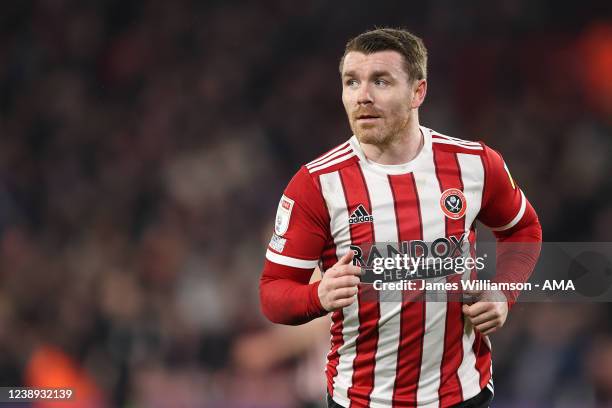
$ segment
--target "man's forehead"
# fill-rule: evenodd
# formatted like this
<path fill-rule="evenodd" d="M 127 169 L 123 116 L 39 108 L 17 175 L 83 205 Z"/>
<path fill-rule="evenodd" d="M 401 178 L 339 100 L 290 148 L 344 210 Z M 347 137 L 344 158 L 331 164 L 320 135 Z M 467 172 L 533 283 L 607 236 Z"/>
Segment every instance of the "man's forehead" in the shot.
<path fill-rule="evenodd" d="M 403 59 L 402 55 L 395 51 L 389 50 L 367 54 L 356 51 L 351 51 L 345 55 L 343 63 L 343 74 L 350 72 L 360 72 L 374 70 L 379 71 L 384 70 L 391 71 L 403 69 Z"/>

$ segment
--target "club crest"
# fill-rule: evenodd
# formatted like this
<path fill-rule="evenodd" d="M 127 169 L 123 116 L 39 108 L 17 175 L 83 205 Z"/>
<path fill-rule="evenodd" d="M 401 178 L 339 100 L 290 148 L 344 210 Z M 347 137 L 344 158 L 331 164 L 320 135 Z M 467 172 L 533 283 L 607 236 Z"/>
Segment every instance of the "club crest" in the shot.
<path fill-rule="evenodd" d="M 440 206 L 446 217 L 453 219 L 459 219 L 464 216 L 467 208 L 467 203 L 464 195 L 462 191 L 456 188 L 452 188 L 444 191 L 442 194 L 440 201 Z"/>

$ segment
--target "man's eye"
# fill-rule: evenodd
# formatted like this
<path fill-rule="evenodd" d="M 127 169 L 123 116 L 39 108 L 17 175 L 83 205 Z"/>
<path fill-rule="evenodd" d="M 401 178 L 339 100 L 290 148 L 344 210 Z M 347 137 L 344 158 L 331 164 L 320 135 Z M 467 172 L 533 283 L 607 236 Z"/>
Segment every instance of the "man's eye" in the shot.
<path fill-rule="evenodd" d="M 353 79 L 349 79 L 346 81 L 346 85 L 350 87 L 353 87 L 357 85 L 358 84 L 357 80 Z"/>
<path fill-rule="evenodd" d="M 388 82 L 386 80 L 382 79 L 377 79 L 374 81 L 375 85 L 379 86 L 383 86 L 388 84 Z"/>

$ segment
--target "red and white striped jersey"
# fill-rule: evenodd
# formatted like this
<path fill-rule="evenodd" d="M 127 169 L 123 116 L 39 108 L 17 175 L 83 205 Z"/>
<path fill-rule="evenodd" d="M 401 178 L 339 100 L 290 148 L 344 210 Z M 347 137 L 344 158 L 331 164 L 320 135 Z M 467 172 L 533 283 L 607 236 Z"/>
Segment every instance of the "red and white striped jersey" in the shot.
<path fill-rule="evenodd" d="M 266 265 L 292 267 L 297 271 L 308 271 L 320 264 L 323 271 L 332 266 L 354 245 L 378 242 L 400 242 L 414 240 L 432 242 L 439 238 L 466 235 L 473 242 L 475 238 L 474 222 L 478 220 L 497 231 L 510 229 L 520 221 L 528 204 L 526 198 L 513 181 L 500 155 L 482 143 L 467 141 L 442 135 L 425 127 L 420 127 L 425 143 L 416 158 L 408 163 L 399 165 L 381 165 L 366 159 L 356 136 L 301 168 L 288 185 L 279 204 L 274 235 L 266 254 Z M 363 284 L 359 286 L 358 301 L 332 314 L 331 345 L 326 369 L 328 392 L 337 403 L 346 407 L 393 407 L 397 406 L 448 407 L 475 396 L 486 386 L 492 387 L 491 345 L 488 338 L 472 330 L 465 330 L 460 302 L 365 301 L 366 296 L 373 288 Z M 450 189 L 459 189 L 466 201 L 458 217 L 444 210 L 440 198 Z"/>

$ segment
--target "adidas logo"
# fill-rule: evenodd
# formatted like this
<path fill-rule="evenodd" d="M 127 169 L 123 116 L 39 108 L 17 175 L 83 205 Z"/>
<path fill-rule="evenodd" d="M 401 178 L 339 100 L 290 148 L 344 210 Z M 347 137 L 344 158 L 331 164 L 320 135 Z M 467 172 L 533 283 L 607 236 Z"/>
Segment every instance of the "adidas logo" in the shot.
<path fill-rule="evenodd" d="M 349 217 L 349 224 L 355 224 L 360 223 L 373 222 L 373 216 L 369 214 L 365 208 L 362 204 L 359 204 L 359 205 L 355 210 Z"/>

